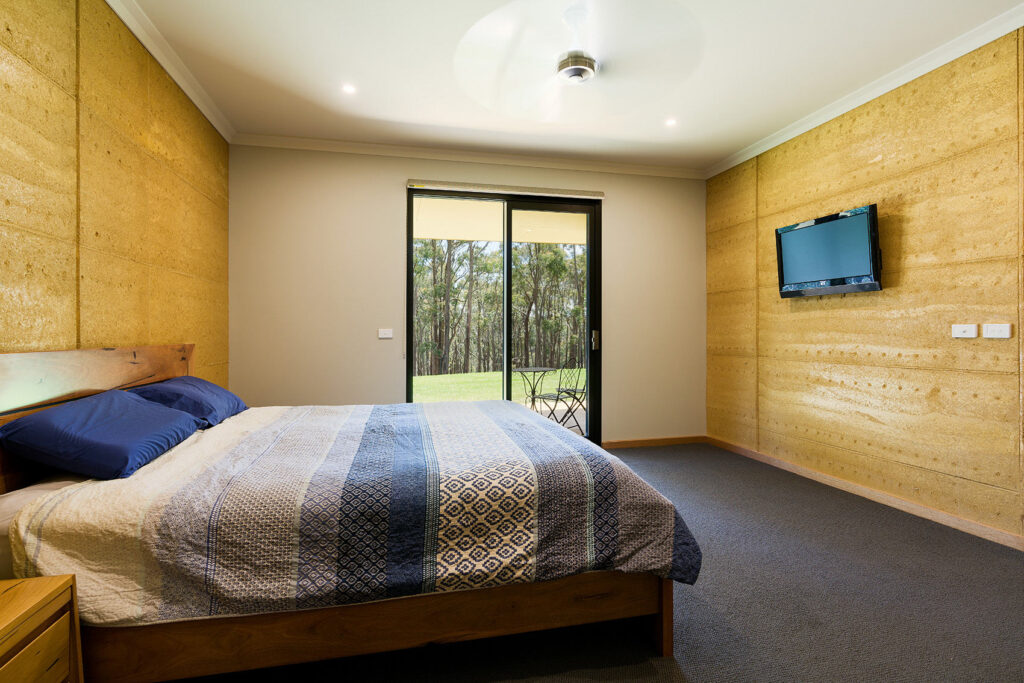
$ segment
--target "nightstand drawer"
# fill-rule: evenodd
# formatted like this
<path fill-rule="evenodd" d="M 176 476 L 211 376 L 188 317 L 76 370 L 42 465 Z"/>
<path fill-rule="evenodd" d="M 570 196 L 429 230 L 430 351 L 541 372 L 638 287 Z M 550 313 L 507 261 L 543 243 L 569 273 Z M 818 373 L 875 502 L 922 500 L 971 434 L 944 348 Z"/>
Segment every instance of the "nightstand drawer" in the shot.
<path fill-rule="evenodd" d="M 71 619 L 69 613 L 64 615 L 26 646 L 0 669 L 0 683 L 20 681 L 59 682 L 67 679 L 70 672 L 70 645 Z"/>

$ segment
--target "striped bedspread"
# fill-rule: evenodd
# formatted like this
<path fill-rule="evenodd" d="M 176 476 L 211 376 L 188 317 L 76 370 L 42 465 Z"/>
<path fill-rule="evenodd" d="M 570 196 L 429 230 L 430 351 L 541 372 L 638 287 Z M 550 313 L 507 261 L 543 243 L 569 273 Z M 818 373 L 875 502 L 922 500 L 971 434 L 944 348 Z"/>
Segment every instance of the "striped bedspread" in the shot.
<path fill-rule="evenodd" d="M 591 570 L 609 569 L 651 573 L 692 584 L 702 562 L 699 548 L 673 506 L 611 454 L 515 403 L 493 402 L 253 408 L 187 440 L 127 479 L 76 484 L 42 497 L 19 512 L 10 531 L 18 576 L 77 573 L 83 620 L 96 625 L 127 625 L 212 616 L 313 608 L 440 591 L 449 591 L 553 579 Z"/>

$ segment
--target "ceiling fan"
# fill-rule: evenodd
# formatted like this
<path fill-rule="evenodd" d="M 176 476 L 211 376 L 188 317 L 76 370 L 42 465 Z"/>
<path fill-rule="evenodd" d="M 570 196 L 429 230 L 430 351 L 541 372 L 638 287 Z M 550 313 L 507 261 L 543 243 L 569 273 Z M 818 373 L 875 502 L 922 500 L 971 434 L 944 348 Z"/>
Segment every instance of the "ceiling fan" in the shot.
<path fill-rule="evenodd" d="M 454 53 L 453 66 L 459 86 L 473 101 L 500 116 L 556 125 L 561 131 L 568 124 L 574 132 L 585 132 L 610 119 L 629 118 L 638 106 L 649 106 L 652 97 L 664 107 L 660 115 L 675 117 L 685 98 L 684 82 L 700 61 L 704 36 L 694 16 L 677 0 L 513 0 L 481 18 L 463 36 Z"/>

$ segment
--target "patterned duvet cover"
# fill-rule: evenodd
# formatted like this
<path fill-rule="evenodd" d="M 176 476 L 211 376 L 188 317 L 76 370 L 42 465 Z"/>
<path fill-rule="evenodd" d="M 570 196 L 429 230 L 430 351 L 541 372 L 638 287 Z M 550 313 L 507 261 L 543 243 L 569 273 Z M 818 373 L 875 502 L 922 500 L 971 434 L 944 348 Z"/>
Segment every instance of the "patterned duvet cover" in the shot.
<path fill-rule="evenodd" d="M 512 402 L 253 408 L 187 440 L 127 479 L 76 484 L 44 496 L 20 511 L 10 530 L 18 576 L 77 573 L 83 620 L 95 625 L 129 625 L 214 616 L 322 607 L 440 591 L 451 591 L 559 578 L 590 570 L 646 572 L 692 584 L 700 569 L 701 551 L 672 504 L 611 455 L 577 435 Z"/>

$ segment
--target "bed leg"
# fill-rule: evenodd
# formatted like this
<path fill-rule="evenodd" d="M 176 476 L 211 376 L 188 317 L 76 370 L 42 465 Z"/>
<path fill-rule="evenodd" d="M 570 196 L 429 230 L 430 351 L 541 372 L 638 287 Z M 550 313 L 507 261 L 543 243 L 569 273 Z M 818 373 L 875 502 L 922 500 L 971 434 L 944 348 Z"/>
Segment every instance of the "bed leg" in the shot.
<path fill-rule="evenodd" d="M 658 656 L 665 657 L 673 657 L 673 582 L 669 579 L 661 579 L 659 583 L 659 610 L 653 617 L 653 633 L 655 640 L 655 646 Z"/>

